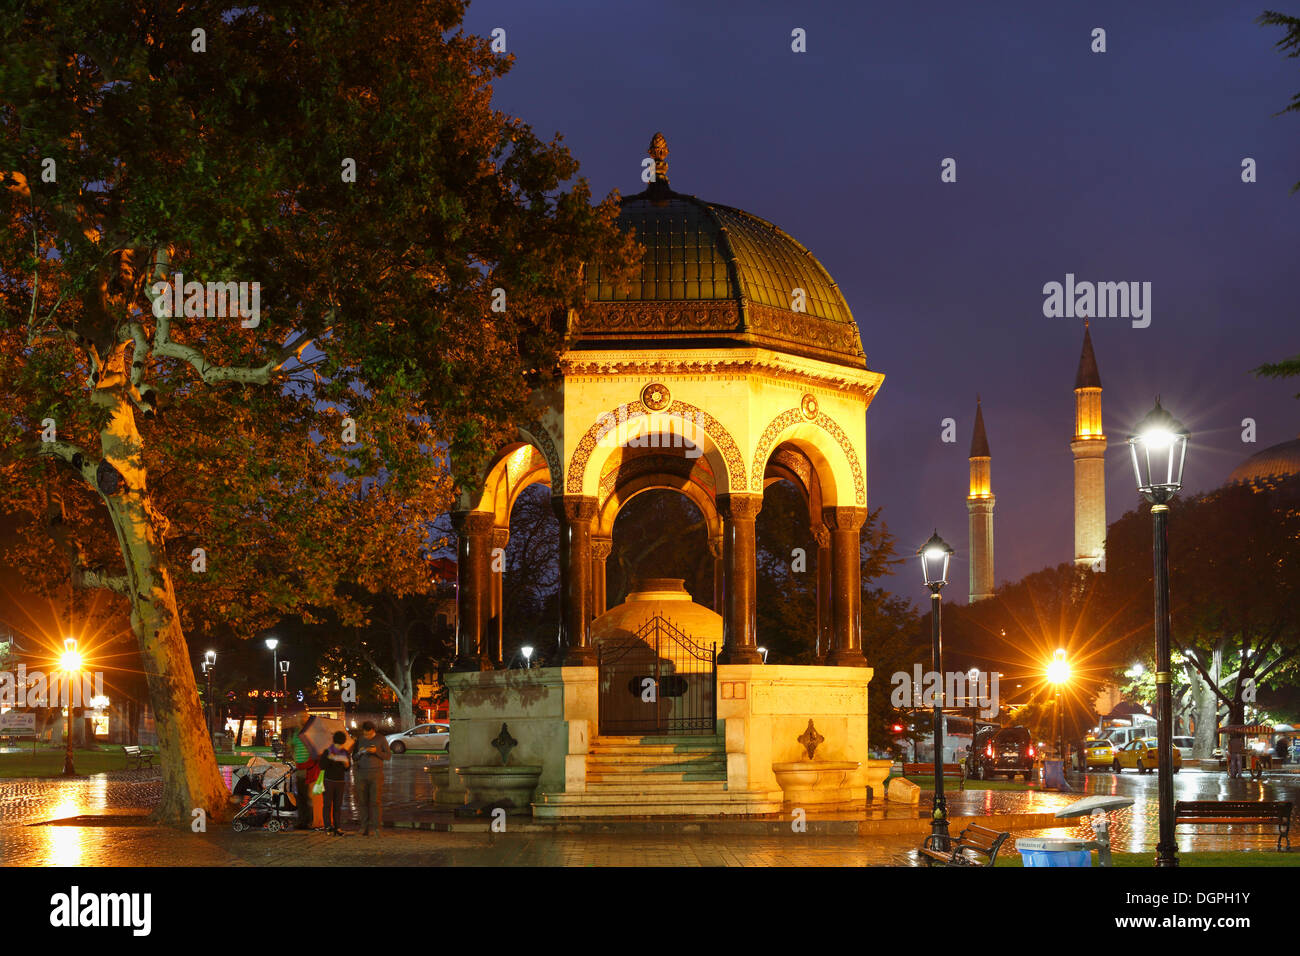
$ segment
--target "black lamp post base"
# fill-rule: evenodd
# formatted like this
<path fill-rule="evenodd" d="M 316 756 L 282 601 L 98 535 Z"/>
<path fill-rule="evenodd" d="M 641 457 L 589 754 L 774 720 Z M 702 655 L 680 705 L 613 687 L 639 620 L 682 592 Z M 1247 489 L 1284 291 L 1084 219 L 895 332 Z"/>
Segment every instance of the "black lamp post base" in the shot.
<path fill-rule="evenodd" d="M 1155 860 L 1155 866 L 1158 868 L 1176 868 L 1180 866 L 1176 851 L 1177 847 L 1162 843 L 1157 846 Z"/>

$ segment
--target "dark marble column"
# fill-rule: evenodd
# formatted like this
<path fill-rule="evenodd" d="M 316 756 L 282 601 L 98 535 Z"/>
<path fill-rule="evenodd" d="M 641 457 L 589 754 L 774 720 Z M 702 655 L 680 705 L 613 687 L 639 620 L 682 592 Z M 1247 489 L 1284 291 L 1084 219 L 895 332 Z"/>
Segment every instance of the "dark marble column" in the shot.
<path fill-rule="evenodd" d="M 866 508 L 848 507 L 825 507 L 823 511 L 823 521 L 830 533 L 833 645 L 825 663 L 840 666 L 867 666 L 861 643 L 861 582 L 860 529 L 867 516 Z"/>
<path fill-rule="evenodd" d="M 723 554 L 724 574 L 723 591 L 724 645 L 717 662 L 727 664 L 762 664 L 762 659 L 757 650 L 756 625 L 756 550 L 755 519 L 762 506 L 761 495 L 718 495 L 718 509 L 723 518 Z"/>
<path fill-rule="evenodd" d="M 596 511 L 596 501 L 593 497 L 564 496 L 552 498 L 552 506 L 560 522 L 560 642 L 563 649 L 563 666 L 580 666 L 595 665 L 595 653 L 587 642 L 590 619 L 592 545 L 591 530 Z"/>
<path fill-rule="evenodd" d="M 814 535 L 818 545 L 816 569 L 817 577 L 817 658 L 820 662 L 825 659 L 833 645 L 833 600 L 831 537 L 829 531 L 819 520 L 814 529 Z"/>
<path fill-rule="evenodd" d="M 492 556 L 490 562 L 490 573 L 492 600 L 491 605 L 491 614 L 486 630 L 488 637 L 489 655 L 495 666 L 500 667 L 504 665 L 503 635 L 504 607 L 503 590 L 505 566 L 505 552 L 509 538 L 509 527 L 495 527 L 492 534 Z"/>
<path fill-rule="evenodd" d="M 606 562 L 612 552 L 612 538 L 593 538 L 592 543 L 591 606 L 590 615 L 592 620 L 604 613 L 607 609 Z"/>
<path fill-rule="evenodd" d="M 492 663 L 488 652 L 486 624 L 490 618 L 491 598 L 490 563 L 494 517 L 490 512 L 460 511 L 453 513 L 453 523 L 458 536 L 456 658 L 452 669 L 458 671 L 491 669 Z"/>
<path fill-rule="evenodd" d="M 723 535 L 709 537 L 708 544 L 710 553 L 714 560 L 713 601 L 713 610 L 721 616 L 724 608 L 724 593 L 725 567 L 723 559 L 724 553 L 724 539 Z"/>

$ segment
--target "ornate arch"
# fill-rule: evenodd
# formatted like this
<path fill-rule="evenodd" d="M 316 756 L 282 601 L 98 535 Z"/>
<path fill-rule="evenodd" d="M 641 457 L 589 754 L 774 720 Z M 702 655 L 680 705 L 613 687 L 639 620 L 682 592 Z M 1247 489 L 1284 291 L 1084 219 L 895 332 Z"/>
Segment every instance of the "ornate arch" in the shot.
<path fill-rule="evenodd" d="M 797 424 L 812 423 L 826 431 L 837 443 L 849 467 L 853 480 L 855 505 L 866 507 L 865 479 L 861 465 L 848 437 L 838 423 L 813 406 L 811 416 L 807 407 L 789 409 L 776 416 L 764 431 L 756 446 L 750 481 L 750 491 L 761 493 L 763 489 L 763 479 L 770 450 L 781 433 Z"/>
<path fill-rule="evenodd" d="M 567 494 L 578 495 L 582 493 L 586 467 L 593 451 L 604 436 L 619 425 L 652 413 L 642 401 L 636 400 L 618 408 L 626 408 L 626 415 L 620 419 L 617 410 L 603 413 L 587 431 L 578 443 L 570 460 L 565 486 Z M 744 457 L 735 441 L 721 424 L 705 411 L 691 404 L 675 400 L 665 408 L 653 410 L 655 414 L 690 416 L 713 442 L 726 465 L 728 488 L 734 480 L 743 486 L 745 471 Z M 721 487 L 721 476 L 715 475 L 719 494 L 726 493 L 728 489 Z"/>
<path fill-rule="evenodd" d="M 550 475 L 550 481 L 552 489 L 558 489 L 563 486 L 563 477 L 562 461 L 549 432 L 539 420 L 530 420 L 525 422 L 519 427 L 522 437 L 538 447 L 545 458 Z"/>

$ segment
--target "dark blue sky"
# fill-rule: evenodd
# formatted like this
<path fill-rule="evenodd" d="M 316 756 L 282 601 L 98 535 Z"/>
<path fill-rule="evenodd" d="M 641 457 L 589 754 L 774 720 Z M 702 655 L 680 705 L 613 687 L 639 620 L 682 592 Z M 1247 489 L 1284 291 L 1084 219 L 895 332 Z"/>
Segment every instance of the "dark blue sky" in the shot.
<path fill-rule="evenodd" d="M 1256 380 L 1249 369 L 1300 352 L 1300 318 L 1295 287 L 1300 249 L 1300 196 L 1287 191 L 1300 177 L 1300 115 L 1275 116 L 1300 89 L 1300 63 L 1273 48 L 1281 32 L 1254 24 L 1262 7 L 1237 2 L 905 4 L 803 2 L 643 3 L 484 0 L 470 7 L 465 29 L 483 35 L 501 26 L 518 64 L 497 88 L 497 106 L 530 122 L 543 137 L 562 132 L 597 194 L 640 191 L 639 164 L 656 129 L 667 136 L 673 188 L 751 211 L 781 226 L 814 252 L 839 283 L 858 321 L 869 365 L 887 379 L 869 414 L 869 493 L 908 554 L 937 526 L 958 550 L 952 597 L 965 600 L 967 567 L 966 460 L 977 392 L 982 394 L 993 459 L 998 582 L 1072 557 L 1072 388 L 1083 331 L 1077 320 L 1044 318 L 1042 286 L 1073 271 L 1080 280 L 1152 282 L 1152 322 L 1143 330 L 1115 317 L 1092 322 L 1104 393 L 1110 521 L 1137 501 L 1122 440 L 1156 395 L 1193 430 L 1185 483 L 1192 489 L 1216 487 L 1247 454 L 1300 433 L 1300 383 Z M 1240 421 L 1249 416 L 1258 422 L 1258 444 L 1242 444 Z M 940 443 L 940 420 L 957 419 L 959 442 Z M 957 159 L 957 183 L 940 183 L 940 161 Z M 1242 158 L 1258 161 L 1258 183 L 1241 183 Z M 1092 28 L 1106 29 L 1107 53 L 1090 52 Z M 808 53 L 790 52 L 794 27 L 806 29 Z M 900 593 L 919 594 L 909 578 L 890 582 Z"/>

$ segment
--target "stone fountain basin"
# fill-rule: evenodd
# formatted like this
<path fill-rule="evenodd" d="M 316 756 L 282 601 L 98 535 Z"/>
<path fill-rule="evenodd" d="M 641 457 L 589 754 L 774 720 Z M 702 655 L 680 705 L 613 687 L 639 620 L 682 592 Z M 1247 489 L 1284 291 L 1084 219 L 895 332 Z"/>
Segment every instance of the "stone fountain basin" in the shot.
<path fill-rule="evenodd" d="M 772 764 L 772 768 L 786 802 L 794 804 L 808 804 L 846 802 L 854 798 L 849 786 L 849 776 L 860 768 L 860 763 L 856 761 L 798 761 Z"/>
<path fill-rule="evenodd" d="M 528 812 L 542 771 L 542 766 L 522 765 L 492 766 L 476 766 L 456 767 L 455 772 L 466 790 L 468 801 L 471 805 L 482 804 L 494 804 L 521 812 Z"/>

